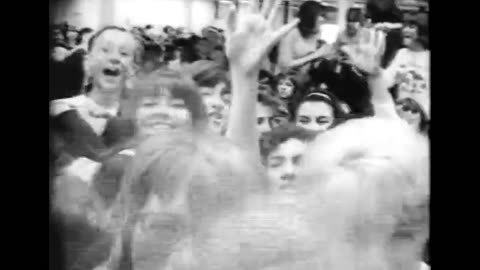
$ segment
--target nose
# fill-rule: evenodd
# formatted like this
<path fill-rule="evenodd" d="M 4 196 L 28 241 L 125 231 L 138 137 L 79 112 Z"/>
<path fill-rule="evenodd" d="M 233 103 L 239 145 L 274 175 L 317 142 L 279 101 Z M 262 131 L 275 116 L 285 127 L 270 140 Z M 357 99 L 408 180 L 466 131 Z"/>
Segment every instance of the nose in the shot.
<path fill-rule="evenodd" d="M 284 171 L 281 177 L 282 182 L 283 181 L 290 182 L 294 181 L 296 177 L 295 168 L 294 164 L 293 164 L 289 162 L 285 166 Z"/>
<path fill-rule="evenodd" d="M 285 173 L 287 174 L 283 174 L 281 177 L 281 180 L 287 182 L 293 182 L 295 179 L 296 175 L 293 173 Z"/>
<path fill-rule="evenodd" d="M 115 65 L 117 65 L 121 63 L 119 58 L 116 54 L 112 54 L 110 57 L 109 61 L 111 61 L 109 62 Z"/>
<path fill-rule="evenodd" d="M 222 112 L 224 108 L 224 106 L 220 100 L 215 100 L 211 102 L 211 108 L 217 112 Z"/>

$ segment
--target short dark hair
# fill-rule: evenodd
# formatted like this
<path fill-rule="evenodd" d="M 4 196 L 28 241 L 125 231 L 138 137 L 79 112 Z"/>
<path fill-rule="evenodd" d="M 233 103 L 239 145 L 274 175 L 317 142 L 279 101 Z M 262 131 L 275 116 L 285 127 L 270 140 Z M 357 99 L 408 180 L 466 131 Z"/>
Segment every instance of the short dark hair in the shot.
<path fill-rule="evenodd" d="M 199 87 L 214 87 L 218 84 L 222 82 L 228 83 L 227 73 L 222 67 L 222 66 L 213 61 L 205 60 L 200 60 L 195 62 L 191 65 L 189 70 L 192 78 Z"/>
<path fill-rule="evenodd" d="M 316 133 L 308 130 L 304 128 L 296 126 L 292 124 L 281 126 L 275 128 L 270 131 L 263 134 L 260 139 L 260 149 L 261 155 L 264 160 L 283 143 L 291 139 L 297 139 L 304 142 L 308 142 L 312 141 L 315 137 Z"/>
<path fill-rule="evenodd" d="M 163 52 L 163 50 L 161 46 L 157 44 L 153 43 L 148 44 L 144 45 L 143 56 L 142 54 L 142 59 L 144 62 L 149 60 L 153 60 L 154 58 L 158 58 L 162 56 Z"/>
<path fill-rule="evenodd" d="M 290 118 L 290 112 L 289 112 L 287 104 L 280 99 L 280 98 L 263 93 L 260 92 L 257 96 L 257 102 L 258 102 L 265 106 L 272 108 L 275 114 L 279 114 L 287 117 Z"/>
<path fill-rule="evenodd" d="M 405 26 L 413 26 L 417 28 L 417 36 L 418 36 L 416 41 L 422 45 L 425 49 L 429 49 L 429 30 L 428 25 L 421 24 L 417 19 L 411 19 L 406 21 L 405 22 Z"/>
<path fill-rule="evenodd" d="M 172 29 L 175 30 L 172 26 L 166 26 L 163 28 L 163 32 L 166 33 L 168 33 L 168 30 Z"/>
<path fill-rule="evenodd" d="M 312 33 L 316 27 L 316 22 L 318 17 L 324 14 L 325 10 L 325 6 L 315 1 L 306 1 L 300 5 L 299 10 L 297 16 L 300 21 L 297 27 L 303 37 L 306 37 L 312 34 Z"/>
<path fill-rule="evenodd" d="M 347 22 L 358 22 L 363 23 L 364 19 L 364 15 L 360 9 L 356 8 L 351 8 L 347 11 L 346 18 Z"/>

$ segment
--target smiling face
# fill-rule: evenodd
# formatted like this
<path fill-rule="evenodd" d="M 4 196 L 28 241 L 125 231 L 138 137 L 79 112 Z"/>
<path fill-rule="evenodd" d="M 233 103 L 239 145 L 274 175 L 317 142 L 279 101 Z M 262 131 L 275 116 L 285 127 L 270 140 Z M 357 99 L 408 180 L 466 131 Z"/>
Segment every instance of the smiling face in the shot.
<path fill-rule="evenodd" d="M 124 87 L 125 81 L 130 74 L 132 73 L 134 61 L 134 56 L 136 49 L 136 42 L 134 38 L 130 33 L 115 29 L 109 29 L 100 34 L 94 41 L 92 45 L 91 51 L 87 59 L 87 65 L 89 72 L 93 79 L 93 85 L 102 91 L 118 91 Z"/>
<path fill-rule="evenodd" d="M 414 44 L 418 37 L 418 27 L 414 25 L 408 25 L 404 27 L 402 31 L 403 39 L 403 45 L 407 46 L 408 47 L 412 46 Z"/>
<path fill-rule="evenodd" d="M 138 108 L 136 112 L 137 126 L 140 134 L 147 135 L 152 135 L 165 130 L 169 130 L 191 125 L 191 117 L 185 105 L 185 103 L 182 99 L 173 97 L 170 90 L 162 87 L 155 95 L 151 95 L 140 98 Z"/>
<path fill-rule="evenodd" d="M 294 187 L 294 183 L 302 156 L 306 150 L 307 144 L 295 138 L 291 138 L 282 143 L 272 152 L 268 156 L 266 162 L 269 181 L 275 190 L 283 190 Z"/>
<path fill-rule="evenodd" d="M 304 101 L 299 107 L 297 112 L 296 123 L 297 126 L 305 128 L 305 129 L 317 132 L 325 131 L 333 124 L 334 118 L 334 112 L 332 106 L 325 102 L 321 101 Z"/>
<path fill-rule="evenodd" d="M 206 107 L 209 120 L 209 125 L 212 130 L 216 133 L 220 134 L 226 130 L 228 118 L 229 110 L 229 103 L 230 95 L 227 90 L 225 83 L 221 82 L 214 87 L 199 87 L 200 92 L 202 96 L 203 101 Z"/>

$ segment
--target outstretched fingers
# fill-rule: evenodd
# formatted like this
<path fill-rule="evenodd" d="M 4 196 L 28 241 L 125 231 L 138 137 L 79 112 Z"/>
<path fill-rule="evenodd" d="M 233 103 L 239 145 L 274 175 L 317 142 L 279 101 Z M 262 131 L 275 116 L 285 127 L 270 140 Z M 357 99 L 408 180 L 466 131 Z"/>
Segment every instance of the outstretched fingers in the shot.
<path fill-rule="evenodd" d="M 379 56 L 382 57 L 385 51 L 386 45 L 386 34 L 382 31 L 377 31 L 378 34 L 376 42 L 375 47 Z"/>
<path fill-rule="evenodd" d="M 227 28 L 227 33 L 231 33 L 235 32 L 238 18 L 238 12 L 236 7 L 232 2 L 230 5 L 229 13 L 228 13 L 226 22 Z"/>
<path fill-rule="evenodd" d="M 264 0 L 263 3 L 261 11 L 261 15 L 266 18 L 269 14 L 269 8 L 271 5 L 271 0 Z"/>
<path fill-rule="evenodd" d="M 283 0 L 273 0 L 276 2 L 274 2 L 272 7 L 269 13 L 267 18 L 268 24 L 269 26 L 273 26 L 273 23 L 277 14 L 280 5 Z"/>
<path fill-rule="evenodd" d="M 250 3 L 250 11 L 254 14 L 258 14 L 260 12 L 259 9 L 259 0 L 251 0 Z"/>

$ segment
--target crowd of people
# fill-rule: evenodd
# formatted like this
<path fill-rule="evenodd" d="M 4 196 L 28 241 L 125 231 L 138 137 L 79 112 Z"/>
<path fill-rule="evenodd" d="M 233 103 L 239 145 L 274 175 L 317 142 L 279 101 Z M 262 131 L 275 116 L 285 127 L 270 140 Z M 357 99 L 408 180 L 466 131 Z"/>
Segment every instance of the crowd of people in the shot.
<path fill-rule="evenodd" d="M 88 28 L 78 29 L 67 24 L 52 26 L 50 42 L 50 165 L 53 239 L 51 252 L 63 269 L 210 269 L 393 269 L 429 269 L 429 135 L 430 105 L 428 24 L 418 16 L 404 17 L 393 1 L 368 1 L 366 9 L 354 9 L 350 0 L 337 0 L 344 27 L 333 44 L 318 39 L 327 8 L 318 1 L 305 1 L 300 5 L 296 19 L 274 30 L 273 23 L 279 0 L 265 0 L 261 6 L 252 0 L 249 10 L 240 14 L 233 3 L 226 19 L 226 29 L 208 26 L 198 35 L 183 28 L 148 26 L 127 28 L 111 26 L 96 30 Z"/>

